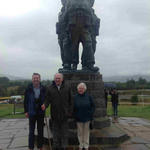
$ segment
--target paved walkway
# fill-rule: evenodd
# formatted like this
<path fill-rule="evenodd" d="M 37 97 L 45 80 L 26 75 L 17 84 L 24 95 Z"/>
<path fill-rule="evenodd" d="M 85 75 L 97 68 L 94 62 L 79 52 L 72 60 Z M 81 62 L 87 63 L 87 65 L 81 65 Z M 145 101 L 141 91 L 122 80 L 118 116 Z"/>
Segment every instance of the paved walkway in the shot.
<path fill-rule="evenodd" d="M 121 145 L 121 150 L 150 150 L 150 121 L 148 120 L 138 118 L 126 117 L 121 117 L 120 119 L 119 117 L 118 123 L 115 124 L 122 129 L 131 137 L 130 140 L 127 141 Z"/>
<path fill-rule="evenodd" d="M 138 118 L 132 118 L 122 117 L 117 120 L 119 121 L 114 124 L 119 127 L 127 133 L 127 134 L 132 137 L 129 140 L 117 147 L 107 146 L 99 146 L 98 150 L 150 150 L 150 121 Z M 0 120 L 0 150 L 27 150 L 28 136 L 28 120 L 26 119 L 2 119 L 4 120 Z M 44 149 L 46 150 L 47 148 L 45 147 Z"/>

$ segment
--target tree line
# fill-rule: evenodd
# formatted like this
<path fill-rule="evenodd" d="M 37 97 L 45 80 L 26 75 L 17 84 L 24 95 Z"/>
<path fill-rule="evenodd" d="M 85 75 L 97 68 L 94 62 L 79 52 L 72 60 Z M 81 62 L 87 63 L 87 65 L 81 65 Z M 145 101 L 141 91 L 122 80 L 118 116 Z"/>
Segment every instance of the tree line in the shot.
<path fill-rule="evenodd" d="M 0 77 L 0 97 L 6 96 L 19 95 L 23 95 L 27 86 L 31 83 L 31 80 L 19 80 L 13 81 L 8 79 L 10 78 L 4 77 Z M 123 83 L 121 82 L 112 82 L 116 85 L 116 89 L 120 90 L 135 89 L 150 89 L 150 82 L 149 82 L 145 79 L 140 77 L 136 82 L 134 79 L 127 80 L 127 81 Z M 43 79 L 42 84 L 46 86 L 50 84 L 52 82 L 49 80 L 44 80 Z"/>
<path fill-rule="evenodd" d="M 150 81 L 148 81 L 145 79 L 141 77 L 137 80 L 137 81 L 133 79 L 127 80 L 127 81 L 123 83 L 119 82 L 115 82 L 116 86 L 117 89 L 122 90 L 138 89 L 150 89 Z"/>
<path fill-rule="evenodd" d="M 14 80 L 9 80 L 9 78 L 5 77 L 0 77 L 0 97 L 10 96 L 15 95 L 24 95 L 25 90 L 28 85 L 33 81 L 30 80 L 16 80 L 12 81 Z M 49 80 L 44 80 L 43 79 L 42 84 L 46 86 L 52 82 Z"/>

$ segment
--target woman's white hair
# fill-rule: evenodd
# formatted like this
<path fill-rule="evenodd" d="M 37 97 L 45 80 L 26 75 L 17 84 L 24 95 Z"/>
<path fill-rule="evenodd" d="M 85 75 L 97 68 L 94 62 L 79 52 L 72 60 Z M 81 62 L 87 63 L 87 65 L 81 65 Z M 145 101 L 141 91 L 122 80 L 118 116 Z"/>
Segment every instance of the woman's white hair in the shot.
<path fill-rule="evenodd" d="M 84 88 L 86 92 L 87 88 L 86 84 L 82 82 L 83 83 L 79 83 L 77 86 L 77 88 L 78 90 L 80 86 L 84 87 Z"/>

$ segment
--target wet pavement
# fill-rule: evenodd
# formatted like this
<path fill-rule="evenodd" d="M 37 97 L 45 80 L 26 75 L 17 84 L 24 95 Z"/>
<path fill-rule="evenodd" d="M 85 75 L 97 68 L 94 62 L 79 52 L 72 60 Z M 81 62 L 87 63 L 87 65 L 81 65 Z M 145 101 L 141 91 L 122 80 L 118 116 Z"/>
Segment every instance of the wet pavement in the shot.
<path fill-rule="evenodd" d="M 122 150 L 150 150 L 150 120 L 147 120 L 139 118 L 125 117 L 121 117 L 120 119 L 119 117 L 118 123 L 114 123 L 117 124 L 115 125 L 121 128 L 123 130 L 131 137 L 130 140 L 129 140 L 125 142 L 121 145 Z"/>
<path fill-rule="evenodd" d="M 89 149 L 100 150 L 150 150 L 150 121 L 148 120 L 138 118 L 134 118 L 130 117 L 131 118 L 126 117 L 125 117 L 118 118 L 118 121 L 111 120 L 113 121 L 115 126 L 116 126 L 127 133 L 131 138 L 127 141 L 117 146 L 107 145 L 103 145 L 93 146 Z M 1 120 L 0 121 L 0 150 L 28 150 L 27 143 L 28 145 L 28 119 L 3 119 Z M 44 150 L 48 149 L 47 148 L 45 145 Z M 73 147 L 71 148 L 75 149 L 78 147 Z"/>

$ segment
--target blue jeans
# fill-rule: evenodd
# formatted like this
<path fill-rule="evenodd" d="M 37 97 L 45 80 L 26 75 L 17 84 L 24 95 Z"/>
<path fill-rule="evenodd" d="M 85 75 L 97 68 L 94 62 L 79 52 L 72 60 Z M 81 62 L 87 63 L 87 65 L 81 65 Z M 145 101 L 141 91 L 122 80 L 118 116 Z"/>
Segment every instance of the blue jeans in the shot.
<path fill-rule="evenodd" d="M 114 116 L 118 116 L 118 104 L 117 103 L 113 103 L 113 108 Z"/>
<path fill-rule="evenodd" d="M 36 116 L 29 117 L 29 149 L 34 149 L 35 134 L 34 136 L 35 127 L 36 121 L 37 123 L 37 129 L 38 133 L 37 140 L 37 146 L 38 148 L 42 148 L 43 144 L 43 133 L 44 119 L 44 115 L 34 115 Z"/>

